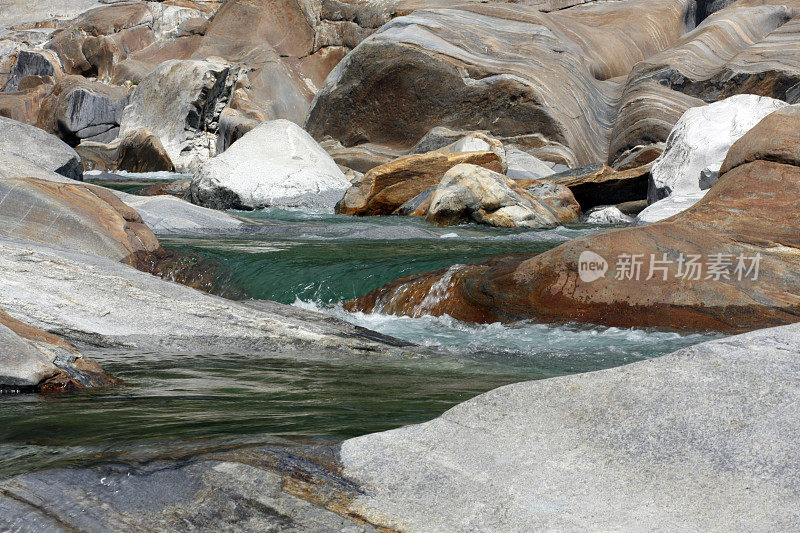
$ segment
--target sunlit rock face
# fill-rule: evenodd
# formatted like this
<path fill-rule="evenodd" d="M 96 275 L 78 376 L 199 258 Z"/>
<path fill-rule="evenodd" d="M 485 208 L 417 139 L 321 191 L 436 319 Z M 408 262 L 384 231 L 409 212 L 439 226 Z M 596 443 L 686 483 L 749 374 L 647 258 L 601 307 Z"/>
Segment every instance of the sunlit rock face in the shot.
<path fill-rule="evenodd" d="M 584 236 L 530 259 L 500 259 L 477 265 L 458 266 L 399 280 L 348 304 L 351 309 L 417 316 L 448 314 L 459 319 L 482 322 L 511 321 L 527 318 L 550 321 L 576 321 L 618 326 L 650 326 L 702 330 L 740 331 L 797 321 L 800 316 L 800 273 L 797 201 L 800 196 L 800 169 L 797 143 L 798 113 L 796 105 L 774 112 L 732 146 L 719 179 L 701 201 L 684 212 L 654 224 Z M 606 262 L 602 275 L 590 280 L 580 274 L 583 253 L 597 253 L 596 263 Z M 625 264 L 634 255 L 642 260 L 639 272 Z M 694 255 L 699 266 L 689 270 L 687 261 Z M 773 145 L 769 139 L 786 139 Z"/>

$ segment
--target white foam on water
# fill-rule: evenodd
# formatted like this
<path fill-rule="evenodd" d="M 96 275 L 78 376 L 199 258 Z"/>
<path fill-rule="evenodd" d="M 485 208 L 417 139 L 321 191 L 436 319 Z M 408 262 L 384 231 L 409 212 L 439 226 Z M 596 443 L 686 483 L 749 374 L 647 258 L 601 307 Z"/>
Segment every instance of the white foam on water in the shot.
<path fill-rule="evenodd" d="M 323 306 L 316 303 L 298 300 L 293 305 L 305 309 L 322 312 L 378 332 L 425 346 L 438 347 L 466 356 L 485 354 L 519 357 L 548 357 L 588 360 L 618 359 L 624 362 L 659 356 L 691 345 L 722 337 L 718 334 L 685 334 L 650 329 L 609 327 L 578 324 L 551 325 L 527 321 L 511 324 L 478 324 L 462 322 L 447 316 L 435 317 L 427 315 L 416 318 L 375 313 L 347 312 L 340 306 Z"/>

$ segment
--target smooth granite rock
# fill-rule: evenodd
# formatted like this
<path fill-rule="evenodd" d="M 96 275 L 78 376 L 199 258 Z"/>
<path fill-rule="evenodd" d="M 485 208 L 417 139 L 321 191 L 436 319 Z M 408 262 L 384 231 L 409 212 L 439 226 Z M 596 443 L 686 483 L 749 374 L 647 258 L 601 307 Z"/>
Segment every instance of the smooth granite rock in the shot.
<path fill-rule="evenodd" d="M 125 205 L 108 189 L 76 182 L 68 183 L 44 179 L 12 178 L 0 179 L 0 236 L 27 240 L 50 246 L 79 250 L 136 266 L 144 266 L 153 255 L 159 253 L 161 249 L 159 242 L 135 210 Z"/>
<path fill-rule="evenodd" d="M 48 331 L 54 331 L 70 342 L 88 342 L 96 346 L 137 348 L 143 350 L 174 350 L 178 352 L 228 353 L 232 350 L 254 354 L 269 355 L 281 349 L 312 348 L 304 352 L 310 357 L 322 350 L 343 350 L 349 353 L 386 353 L 407 344 L 321 314 L 267 301 L 244 303 L 223 299 L 153 276 L 112 260 L 75 251 L 61 250 L 27 241 L 10 240 L 2 237 L 0 241 L 0 269 L 4 274 L 0 280 L 0 307 L 29 324 Z"/>
<path fill-rule="evenodd" d="M 537 179 L 546 178 L 555 173 L 550 165 L 523 151 L 513 147 L 505 148 L 505 153 L 507 164 L 507 169 L 505 173 L 508 177 L 516 179 Z"/>
<path fill-rule="evenodd" d="M 459 164 L 464 163 L 482 166 L 496 172 L 502 172 L 502 159 L 494 152 L 450 152 L 434 151 L 428 153 L 403 157 L 374 168 L 365 174 L 361 180 L 353 184 L 336 206 L 336 213 L 361 216 L 391 215 L 405 203 L 437 185 L 448 170 Z"/>
<path fill-rule="evenodd" d="M 796 407 L 800 397 L 800 326 L 792 325 L 701 344 L 663 357 L 598 372 L 520 383 L 496 389 L 459 405 L 430 422 L 344 441 L 340 449 L 341 472 L 365 489 L 345 510 L 378 526 L 401 531 L 562 531 L 695 530 L 718 531 L 793 530 L 800 526 L 800 489 L 796 469 L 800 456 L 796 443 L 800 422 Z"/>
<path fill-rule="evenodd" d="M 694 2 L 681 0 L 659 1 L 638 1 L 597 3 L 544 13 L 534 4 L 470 4 L 454 9 L 421 10 L 392 20 L 362 42 L 331 72 L 314 100 L 305 126 L 316 139 L 329 134 L 347 147 L 368 142 L 411 148 L 436 125 L 459 130 L 488 130 L 497 138 L 538 133 L 548 140 L 569 148 L 580 165 L 605 159 L 622 81 L 611 79 L 627 75 L 635 63 L 665 49 L 694 26 Z"/>
<path fill-rule="evenodd" d="M 0 116 L 0 157 L 7 155 L 15 156 L 26 160 L 42 169 L 54 172 L 71 179 L 82 180 L 83 174 L 83 166 L 77 153 L 60 139 L 36 127 Z"/>
<path fill-rule="evenodd" d="M 114 191 L 116 195 L 127 205 L 137 211 L 146 225 L 157 235 L 197 233 L 217 233 L 236 232 L 244 226 L 244 221 L 240 219 L 219 211 L 198 206 L 173 196 L 162 195 L 156 196 L 138 196 L 118 191 Z"/>
<path fill-rule="evenodd" d="M 618 208 L 614 206 L 599 206 L 590 210 L 580 217 L 580 222 L 587 224 L 596 224 L 600 225 L 609 224 L 628 224 L 634 222 L 633 218 L 625 214 Z"/>
<path fill-rule="evenodd" d="M 264 123 L 247 133 L 223 153 L 203 164 L 194 176 L 190 188 L 190 200 L 197 204 L 220 209 L 232 208 L 241 209 L 254 209 L 263 207 L 308 208 L 331 211 L 351 184 L 330 156 L 301 128 L 288 120 L 277 120 Z"/>

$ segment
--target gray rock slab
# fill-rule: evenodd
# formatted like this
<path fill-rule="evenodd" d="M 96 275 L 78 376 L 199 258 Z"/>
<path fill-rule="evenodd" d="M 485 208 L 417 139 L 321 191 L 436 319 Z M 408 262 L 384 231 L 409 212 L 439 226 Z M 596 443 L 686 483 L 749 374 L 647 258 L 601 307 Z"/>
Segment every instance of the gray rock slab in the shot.
<path fill-rule="evenodd" d="M 404 531 L 643 531 L 786 531 L 800 528 L 800 448 L 796 445 L 800 436 L 800 324 L 764 330 L 699 345 L 660 358 L 603 371 L 511 385 L 494 390 L 455 407 L 431 422 L 348 440 L 341 446 L 342 473 L 367 489 L 348 509 L 375 524 Z"/>

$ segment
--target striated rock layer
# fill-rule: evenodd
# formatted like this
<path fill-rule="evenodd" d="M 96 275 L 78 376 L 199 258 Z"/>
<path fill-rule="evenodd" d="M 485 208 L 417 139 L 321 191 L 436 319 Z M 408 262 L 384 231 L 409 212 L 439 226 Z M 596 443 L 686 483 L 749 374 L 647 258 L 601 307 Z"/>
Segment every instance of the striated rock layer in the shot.
<path fill-rule="evenodd" d="M 634 2 L 593 4 L 545 14 L 532 7 L 512 4 L 469 6 L 458 9 L 426 10 L 393 20 L 359 45 L 335 68 L 317 95 L 305 125 L 315 138 L 330 135 L 348 146 L 369 142 L 411 147 L 436 125 L 468 130 L 487 130 L 498 137 L 539 133 L 552 142 L 569 146 L 580 164 L 606 159 L 607 140 L 616 112 L 620 83 L 612 78 L 627 75 L 635 63 L 661 51 L 693 27 L 693 2 L 682 0 L 659 1 L 643 0 Z"/>

